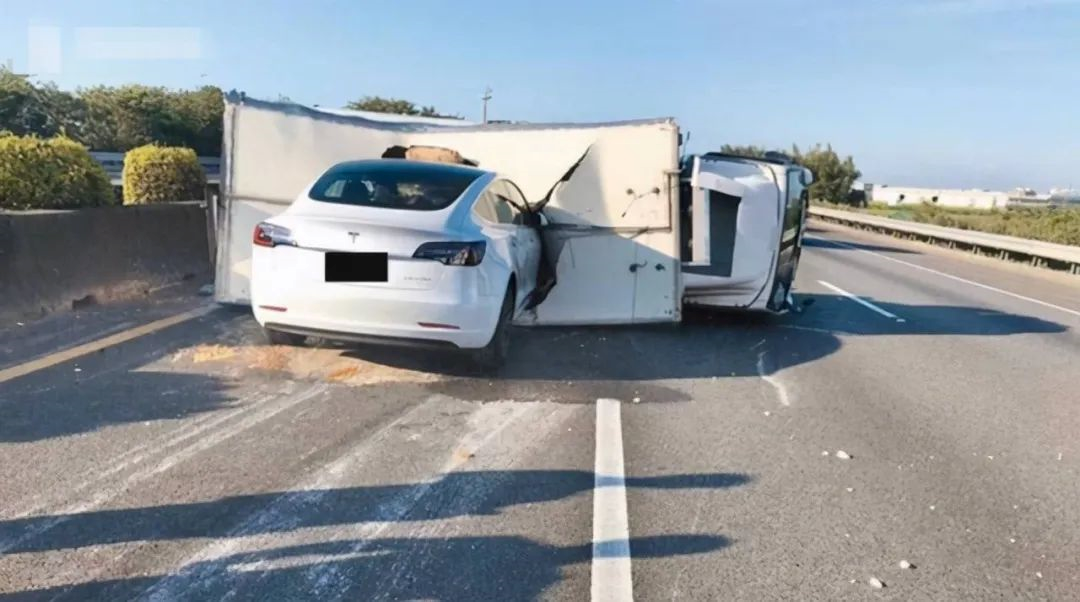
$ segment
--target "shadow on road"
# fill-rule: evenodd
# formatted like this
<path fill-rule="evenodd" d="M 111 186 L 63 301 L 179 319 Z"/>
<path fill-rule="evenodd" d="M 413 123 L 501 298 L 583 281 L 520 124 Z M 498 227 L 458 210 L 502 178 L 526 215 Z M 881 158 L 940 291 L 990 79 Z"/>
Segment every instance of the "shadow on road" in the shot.
<path fill-rule="evenodd" d="M 251 600 L 347 599 L 352 600 L 392 599 L 423 600 L 534 600 L 563 578 L 562 567 L 589 562 L 593 556 L 592 545 L 559 546 L 549 545 L 519 536 L 462 537 L 440 538 L 388 538 L 348 540 L 282 547 L 234 554 L 217 559 L 195 563 L 160 583 L 161 576 L 139 577 L 92 582 L 0 596 L 0 600 L 20 601 L 61 599 L 82 600 L 133 600 L 156 585 L 163 598 Z M 670 535 L 630 539 L 630 550 L 635 559 L 710 553 L 730 545 L 728 538 L 714 535 Z"/>
<path fill-rule="evenodd" d="M 0 384 L 0 442 L 27 442 L 93 431 L 113 425 L 170 419 L 179 419 L 223 408 L 231 403 L 228 380 L 216 374 L 199 374 L 148 370 L 144 367 L 181 349 L 220 337 L 225 332 L 248 319 L 248 315 L 229 308 L 219 308 L 211 314 L 61 363 Z"/>
<path fill-rule="evenodd" d="M 899 304 L 870 299 L 880 307 L 904 319 L 904 323 L 879 315 L 838 294 L 796 295 L 798 301 L 809 303 L 802 312 L 776 316 L 687 309 L 682 324 L 637 326 L 560 328 L 556 327 L 515 328 L 511 355 L 505 367 L 496 375 L 479 375 L 461 353 L 442 353 L 374 346 L 365 347 L 320 343 L 344 359 L 357 359 L 385 366 L 441 375 L 438 379 L 421 382 L 391 382 L 362 385 L 380 387 L 386 395 L 410 396 L 437 394 L 477 401 L 549 401 L 563 403 L 592 403 L 598 398 L 637 399 L 642 403 L 686 402 L 691 394 L 672 380 L 757 376 L 816 361 L 839 351 L 846 336 L 971 336 L 996 337 L 1035 333 L 1049 334 L 1065 332 L 1066 326 L 1037 318 L 973 307 Z M 211 362 L 189 366 L 186 372 L 139 370 L 143 366 L 187 345 L 224 341 L 246 345 L 265 345 L 247 313 L 223 311 L 207 322 L 169 329 L 80 360 L 83 372 L 74 374 L 70 362 L 2 385 L 5 394 L 0 397 L 0 442 L 26 442 L 91 431 L 112 425 L 181 418 L 231 405 L 225 373 L 257 369 L 250 366 Z M 307 350 L 273 348 L 274 355 L 311 353 Z M 258 367 L 274 380 L 282 374 Z"/>
<path fill-rule="evenodd" d="M 123 371 L 111 378 L 98 378 L 82 381 L 67 374 L 63 374 L 64 383 L 54 383 L 54 388 L 45 388 L 0 403 L 0 442 L 27 442 L 96 430 L 112 425 L 171 419 L 179 419 L 225 407 L 230 401 L 225 383 L 215 376 L 164 372 Z"/>
<path fill-rule="evenodd" d="M 125 542 L 226 537 L 291 531 L 295 529 L 369 522 L 405 522 L 434 520 L 465 516 L 494 515 L 511 506 L 560 500 L 593 489 L 596 479 L 593 472 L 574 470 L 525 470 L 517 471 L 467 471 L 446 473 L 437 481 L 424 483 L 280 492 L 231 497 L 211 501 L 33 517 L 0 521 L 0 549 L 7 553 L 37 552 Z M 624 482 L 627 488 L 666 489 L 721 489 L 747 484 L 751 479 L 748 475 L 733 473 L 714 473 L 634 477 L 608 482 L 601 481 L 600 486 L 616 486 Z M 246 517 L 259 517 L 240 523 Z"/>
<path fill-rule="evenodd" d="M 566 397 L 591 401 L 598 397 L 639 398 L 643 401 L 684 401 L 686 395 L 661 383 L 643 381 L 755 376 L 814 361 L 839 351 L 843 336 L 1004 336 L 1031 333 L 1059 333 L 1068 330 L 1064 325 L 1036 318 L 973 307 L 912 305 L 873 301 L 877 305 L 905 320 L 901 323 L 875 313 L 842 296 L 822 294 L 795 295 L 798 302 L 807 304 L 802 312 L 778 316 L 688 309 L 681 324 L 671 325 L 574 328 L 546 327 L 516 328 L 509 362 L 487 387 L 476 387 L 477 376 L 458 355 L 375 347 L 343 347 L 343 355 L 372 362 L 457 377 L 430 383 L 431 390 L 457 397 L 491 399 L 534 399 Z"/>
<path fill-rule="evenodd" d="M 846 240 L 841 245 L 827 239 L 809 237 L 805 237 L 803 243 L 804 247 L 843 250 L 861 250 L 890 253 L 913 254 L 918 254 L 914 251 L 898 247 L 857 242 Z M 815 232 L 827 233 L 829 231 L 817 230 L 809 230 Z"/>

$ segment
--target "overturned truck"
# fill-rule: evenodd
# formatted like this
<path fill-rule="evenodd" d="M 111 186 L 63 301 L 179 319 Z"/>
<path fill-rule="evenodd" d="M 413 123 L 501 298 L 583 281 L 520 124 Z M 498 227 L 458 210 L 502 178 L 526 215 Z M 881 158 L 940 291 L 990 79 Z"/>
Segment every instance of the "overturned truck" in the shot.
<path fill-rule="evenodd" d="M 475 124 L 454 120 L 371 115 L 255 100 L 233 93 L 226 97 L 221 200 L 213 207 L 217 227 L 216 298 L 221 303 L 248 304 L 251 299 L 252 232 L 256 225 L 282 212 L 330 166 L 348 160 L 394 158 L 463 163 L 508 175 L 519 186 L 536 217 L 529 225 L 540 230 L 542 253 L 535 294 L 514 320 L 520 324 L 619 324 L 680 321 L 684 303 L 756 311 L 783 311 L 787 307 L 801 245 L 810 172 L 781 158 L 757 159 L 716 154 L 680 157 L 680 133 L 674 118 L 591 124 Z"/>

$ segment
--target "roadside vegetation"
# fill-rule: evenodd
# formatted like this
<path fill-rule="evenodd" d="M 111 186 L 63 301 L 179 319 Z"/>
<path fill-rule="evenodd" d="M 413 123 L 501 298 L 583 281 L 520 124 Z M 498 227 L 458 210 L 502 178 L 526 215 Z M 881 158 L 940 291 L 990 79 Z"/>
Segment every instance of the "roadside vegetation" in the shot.
<path fill-rule="evenodd" d="M 810 198 L 815 201 L 830 202 L 849 202 L 851 188 L 861 175 L 852 156 L 841 157 L 831 146 L 818 144 L 803 152 L 795 144 L 790 151 L 775 151 L 788 157 L 795 163 L 809 169 L 814 175 L 814 182 L 809 188 Z M 722 153 L 753 157 L 766 157 L 767 150 L 763 147 L 751 145 L 747 146 L 724 145 L 720 148 Z"/>
<path fill-rule="evenodd" d="M 1039 207 L 1019 206 L 1002 209 L 952 208 L 928 203 L 893 205 L 881 203 L 872 203 L 866 208 L 857 208 L 847 204 L 831 204 L 821 203 L 822 206 L 843 210 L 860 212 L 885 217 L 995 234 L 999 234 L 1068 245 L 1080 246 L 1080 207 Z"/>
<path fill-rule="evenodd" d="M 64 209 L 110 205 L 117 203 L 108 176 L 102 167 L 90 155 L 85 146 L 66 137 L 40 138 L 36 136 L 19 136 L 0 132 L 0 209 L 13 210 L 46 209 Z"/>
<path fill-rule="evenodd" d="M 0 210 L 69 209 L 118 203 L 107 174 L 88 151 L 125 153 L 123 203 L 139 204 L 204 198 L 205 175 L 196 158 L 221 155 L 224 101 L 222 91 L 213 85 L 181 90 L 146 85 L 101 86 L 64 90 L 49 82 L 38 82 L 0 66 Z M 366 95 L 347 104 L 349 108 L 377 112 L 461 118 L 455 115 L 442 115 L 434 106 L 419 106 L 407 100 Z"/>
<path fill-rule="evenodd" d="M 194 200 L 203 198 L 206 181 L 205 174 L 194 151 L 188 148 L 156 146 L 151 144 L 132 149 L 125 155 L 123 173 L 123 192 L 124 204 L 143 204 L 165 202 L 180 200 Z"/>

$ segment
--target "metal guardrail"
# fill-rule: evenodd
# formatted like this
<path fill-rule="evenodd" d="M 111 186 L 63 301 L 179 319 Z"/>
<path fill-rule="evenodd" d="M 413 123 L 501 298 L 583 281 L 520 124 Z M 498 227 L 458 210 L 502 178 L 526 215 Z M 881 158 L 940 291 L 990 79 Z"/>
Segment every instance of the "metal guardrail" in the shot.
<path fill-rule="evenodd" d="M 1034 266 L 1063 270 L 1080 275 L 1080 247 L 1045 242 L 1013 237 L 887 218 L 846 211 L 812 206 L 809 210 L 810 217 L 857 228 L 875 231 L 895 236 L 956 248 L 969 249 L 977 254 L 990 256 L 1005 260 L 1025 261 Z"/>

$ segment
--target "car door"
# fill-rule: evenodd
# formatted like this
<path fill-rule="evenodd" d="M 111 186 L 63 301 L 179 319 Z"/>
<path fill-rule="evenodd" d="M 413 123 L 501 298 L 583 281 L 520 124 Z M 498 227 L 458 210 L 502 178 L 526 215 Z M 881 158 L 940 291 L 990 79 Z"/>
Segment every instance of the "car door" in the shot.
<path fill-rule="evenodd" d="M 537 269 L 534 256 L 538 257 L 538 252 L 531 249 L 538 246 L 538 237 L 532 229 L 522 225 L 521 213 L 511 200 L 512 194 L 506 181 L 501 179 L 493 182 L 477 201 L 473 212 L 485 222 L 485 227 L 494 243 L 505 247 L 517 279 L 517 287 L 515 305 L 520 308 L 526 297 L 535 285 Z"/>
<path fill-rule="evenodd" d="M 538 226 L 529 226 L 524 218 L 530 207 L 522 192 L 511 180 L 500 180 L 496 182 L 498 194 L 502 195 L 501 199 L 510 204 L 514 212 L 512 219 L 515 230 L 513 236 L 513 248 L 515 248 L 519 263 L 518 277 L 519 281 L 519 288 L 526 295 L 533 291 L 537 284 L 541 251 L 541 240 Z"/>

